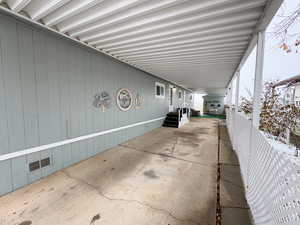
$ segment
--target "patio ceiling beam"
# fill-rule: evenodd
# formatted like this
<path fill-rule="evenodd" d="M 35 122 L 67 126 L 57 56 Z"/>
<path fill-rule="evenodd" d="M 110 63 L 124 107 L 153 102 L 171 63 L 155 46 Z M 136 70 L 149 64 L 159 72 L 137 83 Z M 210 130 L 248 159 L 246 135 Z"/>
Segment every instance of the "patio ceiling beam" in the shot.
<path fill-rule="evenodd" d="M 96 21 L 107 17 L 120 12 L 123 10 L 129 9 L 129 8 L 137 5 L 147 0 L 111 0 L 107 1 L 104 1 L 103 4 L 99 4 L 94 7 L 87 10 L 86 10 L 78 15 L 63 21 L 59 24 L 57 26 L 60 31 L 65 33 L 66 32 L 70 33 L 69 31 Z"/>
<path fill-rule="evenodd" d="M 250 29 L 248 30 L 243 30 L 222 35 L 217 35 L 198 38 L 193 38 L 185 41 L 171 42 L 164 44 L 159 44 L 147 47 L 131 48 L 130 48 L 126 50 L 113 50 L 105 49 L 115 54 L 121 54 L 135 52 L 139 52 L 143 51 L 143 52 L 162 49 L 162 50 L 167 49 L 171 49 L 183 46 L 188 46 L 199 45 L 199 43 L 204 44 L 202 45 L 213 43 L 227 43 L 233 41 L 235 41 L 250 40 L 252 31 Z"/>
<path fill-rule="evenodd" d="M 205 59 L 217 59 L 223 57 L 237 57 L 241 58 L 243 54 L 243 52 L 238 52 L 240 53 L 230 54 L 225 54 L 206 56 L 189 56 L 177 58 L 162 59 L 152 60 L 144 60 L 130 61 L 133 63 L 152 63 L 155 65 L 164 63 L 169 62 L 178 62 L 182 61 L 191 62 L 191 60 L 196 60 L 194 59 L 200 60 Z"/>
<path fill-rule="evenodd" d="M 44 24 L 48 26 L 52 26 L 57 24 L 62 21 L 67 19 L 75 15 L 104 1 L 105 0 L 83 0 L 85 1 L 79 0 L 73 0 L 65 5 L 54 12 L 50 14 L 43 18 L 43 20 Z"/>
<path fill-rule="evenodd" d="M 113 15 L 107 18 L 102 20 L 98 20 L 92 23 L 90 23 L 82 27 L 81 26 L 75 29 L 69 31 L 70 36 L 76 36 L 85 35 L 93 32 L 98 30 L 98 31 L 108 27 L 112 27 L 115 25 L 122 23 L 131 19 L 137 17 L 145 16 L 151 13 L 179 4 L 183 3 L 188 0 L 167 0 L 163 1 L 159 0 L 153 0 L 151 1 L 147 1 L 144 3 L 139 5 L 133 10 L 128 10 L 120 12 L 120 14 Z"/>
<path fill-rule="evenodd" d="M 220 54 L 225 52 L 238 51 L 243 51 L 245 50 L 244 46 L 238 46 L 234 47 L 228 47 L 215 49 L 209 50 L 202 50 L 204 51 L 198 50 L 192 51 L 180 53 L 161 54 L 163 55 L 148 57 L 150 56 L 142 57 L 138 57 L 135 59 L 133 58 L 129 59 L 133 61 L 137 60 L 142 60 L 163 59 L 171 57 L 176 57 L 194 55 L 208 55 L 212 54 L 212 55 L 216 54 Z"/>
<path fill-rule="evenodd" d="M 32 1 L 30 0 L 7 0 L 6 2 L 10 9 L 14 11 L 14 12 L 18 12 L 22 10 L 27 5 Z"/>
<path fill-rule="evenodd" d="M 170 43 L 181 40 L 188 40 L 189 38 L 200 37 L 207 37 L 209 36 L 226 34 L 229 32 L 234 32 L 239 30 L 242 29 L 242 30 L 251 29 L 256 25 L 257 21 L 253 20 L 255 21 L 244 22 L 237 24 L 222 26 L 215 28 L 202 30 L 200 31 L 185 33 L 164 38 L 159 38 L 151 41 L 147 41 L 135 43 L 118 45 L 109 45 L 103 46 L 105 49 L 110 50 L 123 50 L 128 49 L 134 47 L 143 47 L 152 46 L 156 44 Z"/>
<path fill-rule="evenodd" d="M 157 58 L 147 59 L 143 59 L 131 60 L 132 63 L 141 62 L 152 62 L 176 59 L 182 59 L 195 58 L 212 57 L 223 55 L 243 55 L 244 53 L 244 51 L 242 50 L 238 50 L 236 51 L 230 51 L 217 53 L 205 54 L 192 54 L 180 56 L 171 56 L 163 58 L 159 57 Z"/>
<path fill-rule="evenodd" d="M 200 1 L 198 2 L 187 1 L 183 0 L 182 3 L 185 3 L 174 7 L 173 8 L 172 10 L 161 10 L 160 13 L 150 16 L 151 15 L 146 16 L 139 21 L 131 21 L 130 23 L 126 22 L 125 27 L 120 30 L 121 29 L 117 27 L 111 32 L 119 32 L 125 29 L 141 28 L 145 28 L 146 26 L 150 25 L 159 21 L 162 22 L 166 20 L 174 20 L 179 17 L 181 17 L 192 14 L 198 12 L 203 11 L 203 9 L 208 9 L 213 7 L 216 6 L 231 2 L 233 0 L 213 0 L 205 2 Z M 77 32 L 75 30 L 74 32 L 70 31 L 69 33 L 73 36 L 77 36 L 86 35 L 86 31 L 82 33 L 79 29 Z M 96 29 L 91 31 L 96 31 L 100 30 L 101 27 L 96 27 Z M 89 30 L 88 33 L 94 33 Z"/>
<path fill-rule="evenodd" d="M 236 61 L 237 64 L 240 57 L 241 56 L 236 56 L 234 57 L 224 57 L 216 58 L 200 59 L 192 59 L 188 61 L 173 61 L 157 63 L 146 63 L 148 62 L 139 63 L 139 65 L 151 65 L 155 68 L 158 67 L 162 67 L 162 66 L 166 67 L 170 67 L 171 68 L 172 66 L 176 67 L 177 65 L 186 64 L 191 65 L 194 63 L 200 63 L 215 62 Z"/>
<path fill-rule="evenodd" d="M 215 19 L 210 21 L 195 21 L 187 23 L 182 23 L 182 20 L 180 26 L 174 22 L 170 22 L 176 24 L 172 26 L 171 25 L 160 27 L 160 29 L 152 29 L 151 26 L 143 28 L 130 32 L 122 32 L 118 35 L 114 34 L 109 35 L 105 35 L 105 33 L 101 32 L 95 36 L 79 37 L 80 40 L 87 42 L 100 48 L 110 43 L 114 43 L 116 45 L 124 44 L 135 43 L 143 41 L 149 41 L 154 40 L 158 38 L 164 38 L 189 32 L 193 32 L 222 26 L 231 25 L 238 22 L 247 22 L 258 19 L 261 12 L 260 10 L 256 11 L 252 11 L 241 13 L 235 16 L 228 17 Z"/>
<path fill-rule="evenodd" d="M 23 9 L 27 12 L 31 19 L 35 20 L 36 21 L 47 15 L 65 4 L 71 1 L 72 0 L 51 0 L 43 1 L 37 0 L 33 0 Z"/>
<path fill-rule="evenodd" d="M 129 60 L 130 59 L 135 59 L 141 57 L 160 56 L 164 55 L 165 54 L 170 54 L 175 53 L 173 54 L 179 53 L 195 51 L 208 50 L 216 50 L 221 47 L 221 48 L 228 47 L 234 47 L 241 46 L 246 47 L 248 43 L 247 41 L 238 41 L 240 42 L 231 43 L 219 44 L 208 46 L 203 46 L 197 47 L 195 46 L 191 48 L 187 48 L 180 50 L 170 50 L 160 51 L 148 53 L 149 52 L 144 53 L 129 55 L 125 55 L 121 56 L 124 57 Z"/>
<path fill-rule="evenodd" d="M 115 39 L 122 37 L 127 37 L 131 35 L 143 34 L 148 31 L 162 30 L 168 27 L 168 28 L 182 25 L 195 22 L 200 23 L 200 21 L 206 21 L 211 18 L 224 18 L 224 16 L 230 14 L 234 17 L 237 16 L 233 13 L 240 13 L 242 10 L 246 13 L 249 6 L 254 7 L 258 7 L 263 5 L 265 1 L 259 0 L 254 0 L 256 1 L 247 2 L 240 5 L 237 4 L 229 7 L 225 5 L 225 6 L 219 8 L 214 10 L 203 11 L 203 8 L 200 9 L 199 13 L 190 13 L 184 17 L 171 19 L 164 21 L 158 16 L 160 23 L 155 23 L 155 19 L 150 17 L 148 20 L 152 22 L 150 24 L 147 20 L 140 20 L 132 22 L 120 27 L 117 26 L 115 29 L 110 29 L 105 32 L 96 32 L 86 35 L 80 35 L 79 38 L 84 41 L 93 41 L 101 39 L 105 39 L 107 37 L 112 37 Z M 213 1 L 201 2 L 200 0 L 200 5 L 213 3 Z M 164 16 L 168 18 L 169 13 Z M 126 31 L 126 33 L 123 32 Z"/>

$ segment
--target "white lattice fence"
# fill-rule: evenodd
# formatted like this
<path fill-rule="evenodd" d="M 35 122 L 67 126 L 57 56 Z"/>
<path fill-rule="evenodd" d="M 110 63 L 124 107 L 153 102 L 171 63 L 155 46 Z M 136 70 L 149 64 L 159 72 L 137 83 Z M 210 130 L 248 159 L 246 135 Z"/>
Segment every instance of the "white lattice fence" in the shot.
<path fill-rule="evenodd" d="M 239 157 L 241 171 L 243 176 L 243 180 L 246 185 L 247 183 L 247 179 L 248 165 L 250 152 L 250 148 L 251 128 L 251 121 L 242 115 L 237 113 L 235 116 L 235 144 L 236 151 Z"/>
<path fill-rule="evenodd" d="M 277 225 L 281 224 L 294 225 L 300 225 L 300 162 L 298 158 L 292 156 L 274 149 L 263 134 L 256 128 L 252 126 L 251 121 L 246 118 L 243 115 L 237 114 L 233 118 L 231 115 L 230 119 L 234 118 L 235 121 L 231 120 L 227 125 L 229 131 L 231 128 L 232 136 L 236 141 L 236 150 L 240 163 L 243 179 L 246 186 L 246 197 L 250 206 L 254 221 L 256 225 Z"/>
<path fill-rule="evenodd" d="M 233 110 L 231 109 L 227 109 L 226 112 L 226 122 L 228 130 L 228 131 L 231 141 L 233 141 Z"/>

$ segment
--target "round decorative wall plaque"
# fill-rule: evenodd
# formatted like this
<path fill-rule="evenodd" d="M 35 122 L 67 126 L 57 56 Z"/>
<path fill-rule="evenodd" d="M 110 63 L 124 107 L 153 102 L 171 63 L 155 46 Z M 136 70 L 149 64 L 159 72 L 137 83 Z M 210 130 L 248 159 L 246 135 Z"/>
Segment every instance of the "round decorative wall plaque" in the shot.
<path fill-rule="evenodd" d="M 111 104 L 111 98 L 108 92 L 104 91 L 100 93 L 97 93 L 94 97 L 94 101 L 93 103 L 94 107 L 99 108 L 104 112 L 106 108 L 107 109 L 110 108 Z"/>
<path fill-rule="evenodd" d="M 130 110 L 133 104 L 133 100 L 132 95 L 129 89 L 127 89 L 123 88 L 125 89 L 120 89 L 117 93 L 117 99 L 116 97 L 117 102 L 117 106 L 118 106 L 120 110 L 125 111 L 126 111 Z"/>

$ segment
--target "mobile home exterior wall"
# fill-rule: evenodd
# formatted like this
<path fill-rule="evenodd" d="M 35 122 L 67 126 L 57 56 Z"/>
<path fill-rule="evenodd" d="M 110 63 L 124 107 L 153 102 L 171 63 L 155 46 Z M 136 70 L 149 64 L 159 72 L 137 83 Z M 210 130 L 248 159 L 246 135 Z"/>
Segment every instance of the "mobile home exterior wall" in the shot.
<path fill-rule="evenodd" d="M 167 87 L 170 83 L 82 46 L 48 32 L 24 23 L 6 15 L 0 13 L 0 155 L 0 196 L 41 178 L 70 165 L 85 159 L 134 137 L 161 126 L 163 118 L 168 111 L 168 95 L 165 99 L 155 98 L 155 82 L 164 83 Z M 116 92 L 121 88 L 128 88 L 134 94 L 139 93 L 143 99 L 142 108 L 133 108 L 126 112 L 120 111 L 115 103 Z M 59 142 L 99 132 L 127 126 L 132 124 L 136 125 L 113 132 L 39 151 L 27 152 L 22 150 Z M 112 107 L 103 112 L 93 106 L 94 95 L 101 91 L 107 91 L 113 99 Z M 48 157 L 52 160 L 50 165 L 29 173 L 29 163 Z M 181 103 L 176 103 L 178 107 Z"/>

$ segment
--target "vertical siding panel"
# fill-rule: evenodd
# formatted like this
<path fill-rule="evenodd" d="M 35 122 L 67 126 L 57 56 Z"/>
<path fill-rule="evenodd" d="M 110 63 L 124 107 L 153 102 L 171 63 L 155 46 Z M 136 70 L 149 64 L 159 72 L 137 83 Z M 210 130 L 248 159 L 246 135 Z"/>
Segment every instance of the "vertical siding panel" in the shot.
<path fill-rule="evenodd" d="M 94 82 L 94 93 L 100 93 L 103 91 L 102 84 L 102 76 L 104 68 L 103 60 L 102 62 L 101 57 L 98 57 L 95 55 L 96 56 L 94 62 L 93 68 Z M 101 109 L 97 108 L 95 108 L 94 111 L 94 130 L 95 132 L 99 132 L 103 130 L 103 113 Z M 96 153 L 98 153 L 102 151 L 102 138 L 103 137 L 99 136 L 96 138 L 95 145 L 95 149 Z"/>
<path fill-rule="evenodd" d="M 36 79 L 37 91 L 38 101 L 37 99 L 38 107 L 38 113 L 39 117 L 38 121 L 39 127 L 39 139 L 40 145 L 51 143 L 51 139 L 50 139 L 52 131 L 52 126 L 51 122 L 50 95 L 47 66 L 47 45 L 45 37 L 40 33 L 35 30 L 33 34 L 33 38 L 35 45 L 35 53 Z"/>
<path fill-rule="evenodd" d="M 94 96 L 91 78 L 92 78 L 91 73 L 91 57 L 92 57 L 90 52 L 89 51 L 86 57 L 86 58 L 88 65 L 88 69 L 86 73 L 84 74 L 85 84 L 85 101 L 86 115 L 86 119 L 87 133 L 92 133 L 93 131 L 93 104 Z M 89 139 L 88 141 L 87 139 L 87 157 L 90 157 L 94 155 L 94 141 L 93 139 Z"/>
<path fill-rule="evenodd" d="M 3 37 L 4 33 L 0 32 L 0 119 L 1 117 L 0 124 L 0 141 L 1 145 L 0 150 L 0 155 L 4 154 L 9 153 L 8 131 L 8 123 L 7 119 L 5 98 L 4 85 L 4 79 L 3 75 L 4 71 L 3 57 L 2 56 L 3 52 L 2 48 L 3 42 Z M 3 30 L 2 18 L 0 14 L 0 30 Z"/>
<path fill-rule="evenodd" d="M 59 76 L 60 104 L 60 113 L 61 121 L 60 125 L 61 135 L 61 139 L 64 140 L 70 138 L 70 125 L 71 121 L 70 114 L 70 104 L 71 100 L 70 95 L 70 69 L 69 71 L 70 63 L 69 54 L 71 46 L 67 44 L 62 40 L 58 40 L 57 47 L 58 52 L 57 56 L 59 60 L 58 66 Z M 53 150 L 53 164 L 55 170 L 71 165 L 72 161 L 71 149 L 71 145 L 67 145 L 59 147 Z"/>
<path fill-rule="evenodd" d="M 20 49 L 19 54 L 20 70 L 22 86 L 22 97 L 24 113 L 25 133 L 25 147 L 27 148 L 35 146 L 38 146 L 39 141 L 38 134 L 38 129 L 37 98 L 36 93 L 35 70 L 34 56 L 33 49 L 33 41 L 32 30 L 22 24 L 18 24 L 18 29 L 19 47 Z"/>
<path fill-rule="evenodd" d="M 41 160 L 49 157 L 50 159 L 50 165 L 46 166 L 42 168 L 41 169 L 41 176 L 43 177 L 47 176 L 52 173 L 54 172 L 53 159 L 52 153 L 53 149 L 49 149 L 49 150 L 42 151 L 41 154 Z"/>
<path fill-rule="evenodd" d="M 0 161 L 1 180 L 0 185 L 0 196 L 7 193 L 12 191 L 13 190 L 12 183 L 12 178 L 11 173 L 12 175 L 11 166 L 11 162 L 10 160 L 6 160 L 4 161 Z"/>
<path fill-rule="evenodd" d="M 69 69 L 70 67 L 70 97 L 71 105 L 70 110 L 71 120 L 70 132 L 71 138 L 74 138 L 80 136 L 80 119 L 79 121 L 80 113 L 80 106 L 79 91 L 78 89 L 80 84 L 79 84 L 77 67 L 77 63 L 79 63 L 78 57 L 76 51 L 77 50 L 73 47 L 74 48 L 70 48 L 69 52 L 70 64 Z M 80 148 L 79 143 L 73 143 L 72 145 L 71 143 L 72 162 L 74 163 L 78 162 L 80 157 L 80 152 L 79 154 Z"/>
<path fill-rule="evenodd" d="M 28 167 L 25 155 L 20 157 L 18 157 L 11 159 L 12 167 L 11 165 L 12 171 L 12 182 L 13 190 L 15 190 L 27 184 L 28 184 L 27 177 L 27 176 Z M 1 181 L 2 183 L 2 180 Z"/>
<path fill-rule="evenodd" d="M 91 53 L 90 58 L 90 89 L 92 100 L 93 102 L 95 94 L 98 92 L 96 78 L 96 70 L 95 65 L 97 64 L 96 59 L 97 61 L 97 57 L 95 53 Z M 92 106 L 91 111 L 92 131 L 91 129 L 92 133 L 98 132 L 97 131 L 97 127 L 96 123 L 97 119 L 97 111 L 98 109 L 96 107 Z M 97 152 L 97 138 L 93 138 L 92 140 L 93 144 L 93 153 L 96 154 Z"/>
<path fill-rule="evenodd" d="M 19 66 L 18 53 L 19 55 L 18 48 L 17 32 L 16 23 L 9 20 L 1 21 L 1 26 L 5 33 L 2 37 L 2 57 L 3 74 L 5 86 L 5 92 L 8 126 L 9 144 L 10 152 L 14 152 L 23 149 L 25 145 L 24 130 L 24 124 L 22 103 L 21 94 L 21 87 Z"/>
<path fill-rule="evenodd" d="M 79 103 L 80 109 L 80 118 L 79 116 L 80 122 L 80 135 L 84 135 L 89 133 L 87 130 L 87 120 L 86 115 L 87 117 L 86 100 L 86 75 L 89 71 L 88 66 L 88 53 L 80 48 L 77 48 L 78 56 L 79 56 L 78 69 L 79 84 L 80 98 L 80 105 Z M 86 159 L 88 156 L 88 144 L 87 146 L 88 141 L 84 140 L 84 141 L 79 142 L 80 147 L 79 158 L 81 160 Z"/>
<path fill-rule="evenodd" d="M 66 146 L 63 146 L 55 148 L 52 150 L 52 159 L 51 164 L 53 168 L 53 172 L 57 171 L 63 168 L 64 168 L 64 155 L 65 151 L 64 151 Z M 67 146 L 69 146 L 68 144 Z"/>
<path fill-rule="evenodd" d="M 49 91 L 49 110 L 50 114 L 48 119 L 50 124 L 49 125 L 49 142 L 51 143 L 59 141 L 61 136 L 60 131 L 60 126 L 61 122 L 60 118 L 59 97 L 59 86 L 58 82 L 59 78 L 58 72 L 57 49 L 56 40 L 53 36 L 49 37 L 47 35 L 46 39 L 47 47 L 46 55 L 47 53 L 47 67 L 46 69 L 48 73 Z"/>

